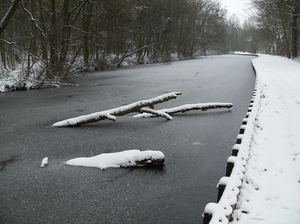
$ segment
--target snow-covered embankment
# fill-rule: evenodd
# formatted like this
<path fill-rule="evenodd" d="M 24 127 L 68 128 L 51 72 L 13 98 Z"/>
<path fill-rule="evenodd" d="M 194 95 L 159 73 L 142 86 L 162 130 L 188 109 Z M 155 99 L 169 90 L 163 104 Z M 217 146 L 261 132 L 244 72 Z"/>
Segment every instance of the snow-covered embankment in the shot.
<path fill-rule="evenodd" d="M 256 84 L 256 90 L 249 106 L 249 111 L 241 127 L 241 131 L 238 136 L 237 143 L 233 148 L 233 156 L 229 157 L 227 167 L 227 177 L 222 177 L 218 184 L 219 194 L 219 203 L 209 203 L 206 207 L 204 213 L 204 222 L 209 223 L 240 223 L 287 223 L 291 224 L 296 223 L 300 220 L 300 142 L 298 136 L 300 132 L 300 63 L 276 56 L 261 55 L 252 61 L 257 75 Z"/>

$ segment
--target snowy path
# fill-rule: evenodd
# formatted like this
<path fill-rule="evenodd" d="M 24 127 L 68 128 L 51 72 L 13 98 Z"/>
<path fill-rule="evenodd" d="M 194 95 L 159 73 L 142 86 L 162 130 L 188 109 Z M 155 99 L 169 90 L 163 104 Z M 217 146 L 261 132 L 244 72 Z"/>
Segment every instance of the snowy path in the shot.
<path fill-rule="evenodd" d="M 300 217 L 300 142 L 299 138 L 300 128 L 300 63 L 280 57 L 262 55 L 258 58 L 252 61 L 257 72 L 258 80 L 262 90 L 260 97 L 260 107 L 255 122 L 253 141 L 250 148 L 250 154 L 246 170 L 236 211 L 234 213 L 234 224 L 258 223 L 269 224 L 295 224 L 299 223 Z"/>

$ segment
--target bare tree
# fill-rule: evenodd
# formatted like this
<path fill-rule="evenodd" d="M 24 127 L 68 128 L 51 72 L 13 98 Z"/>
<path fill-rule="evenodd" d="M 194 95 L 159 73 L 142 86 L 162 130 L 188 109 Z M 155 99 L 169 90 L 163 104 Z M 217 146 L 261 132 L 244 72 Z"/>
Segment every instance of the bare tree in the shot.
<path fill-rule="evenodd" d="M 39 66 L 38 76 L 34 76 L 42 82 L 52 80 L 56 83 L 65 80 L 71 80 L 76 72 L 90 69 L 93 64 L 95 68 L 108 69 L 120 67 L 125 60 L 130 60 L 134 63 L 157 62 L 166 62 L 171 60 L 171 56 L 176 54 L 180 58 L 184 59 L 206 54 L 213 51 L 217 51 L 225 47 L 226 23 L 225 14 L 219 3 L 213 0 L 138 0 L 132 1 L 110 0 L 72 0 L 28 1 L 20 0 L 13 2 L 15 7 L 19 1 L 22 3 L 22 9 L 9 14 L 1 24 L 7 24 L 8 18 L 14 17 L 11 24 L 1 36 L 1 47 L 6 49 L 0 53 L 4 66 L 13 67 L 13 63 L 22 63 L 27 78 L 33 71 L 35 64 Z"/>
<path fill-rule="evenodd" d="M 281 0 L 281 1 L 286 7 L 289 10 L 291 19 L 291 37 L 292 47 L 291 45 L 292 56 L 293 58 L 297 58 L 298 56 L 298 40 L 299 26 L 300 26 L 298 22 L 300 15 L 300 1 L 298 0 Z"/>
<path fill-rule="evenodd" d="M 240 22 L 240 21 L 236 15 L 234 14 L 229 18 L 228 23 L 228 31 L 227 29 L 228 35 L 227 34 L 228 41 L 227 39 L 228 49 L 231 51 L 242 51 L 244 50 L 242 46 L 241 45 L 241 36 L 242 28 Z"/>
<path fill-rule="evenodd" d="M 3 18 L 0 23 L 0 36 L 1 34 L 7 26 L 12 17 L 16 10 L 20 1 L 21 0 L 14 0 L 11 4 L 11 5 L 8 10 L 4 17 Z"/>
<path fill-rule="evenodd" d="M 5 29 L 8 25 L 17 8 L 20 1 L 21 0 L 14 0 L 11 4 L 6 13 L 4 16 L 2 14 L 2 7 L 3 5 L 1 3 L 0 14 L 0 18 L 3 16 L 2 21 L 1 19 L 0 26 L 0 40 L 3 38 L 3 33 Z M 4 41 L 0 41 L 1 56 L 1 57 L 3 64 L 3 65 L 5 69 L 7 65 L 6 61 L 6 57 L 7 53 L 5 49 L 4 50 L 5 46 Z M 10 52 L 12 52 L 11 49 L 11 47 L 8 48 L 10 48 Z M 12 55 L 10 54 L 9 54 L 10 56 Z"/>
<path fill-rule="evenodd" d="M 298 56 L 298 40 L 299 36 L 298 32 L 299 28 L 299 23 L 298 23 L 300 12 L 300 0 L 252 0 L 252 4 L 256 10 L 256 15 L 254 15 L 254 20 L 258 27 L 258 31 L 261 38 L 265 40 L 265 45 L 270 46 L 266 53 L 272 53 L 294 58 Z"/>

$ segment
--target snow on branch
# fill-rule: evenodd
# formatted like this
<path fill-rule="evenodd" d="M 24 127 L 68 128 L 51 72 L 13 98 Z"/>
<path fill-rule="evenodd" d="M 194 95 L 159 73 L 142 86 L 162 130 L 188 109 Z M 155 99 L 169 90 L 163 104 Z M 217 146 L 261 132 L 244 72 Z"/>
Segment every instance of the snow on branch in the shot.
<path fill-rule="evenodd" d="M 172 120 L 172 118 L 169 114 L 158 110 L 154 110 L 150 108 L 141 108 L 141 113 L 145 114 L 149 114 L 150 116 L 154 115 L 152 116 L 160 116 L 166 118 L 168 120 Z M 140 113 L 139 115 L 141 115 Z"/>
<path fill-rule="evenodd" d="M 74 126 L 78 126 L 84 124 L 95 122 L 102 120 L 108 119 L 113 121 L 117 120 L 115 116 L 121 116 L 126 115 L 126 114 L 135 112 L 140 113 L 146 110 L 145 109 L 144 107 L 147 107 L 154 108 L 154 105 L 173 99 L 177 98 L 177 96 L 183 94 L 180 92 L 173 92 L 171 93 L 165 94 L 151 99 L 139 101 L 131 104 L 112 109 L 98 112 L 73 118 L 68 119 L 61 121 L 57 122 L 52 126 L 61 127 Z M 170 119 L 170 116 L 164 115 L 167 119 Z M 150 112 L 149 108 L 146 112 Z M 163 115 L 162 111 L 160 114 Z"/>
<path fill-rule="evenodd" d="M 82 157 L 71 159 L 66 162 L 67 165 L 75 166 L 92 167 L 99 168 L 103 170 L 110 167 L 115 168 L 121 167 L 125 168 L 129 167 L 150 166 L 158 166 L 163 167 L 165 159 L 164 154 L 160 151 L 153 151 L 151 150 L 141 151 L 137 149 L 133 149 L 131 150 L 127 150 L 119 152 L 111 153 L 106 153 L 100 154 L 96 156 L 90 157 Z"/>
<path fill-rule="evenodd" d="M 177 113 L 181 112 L 182 113 L 192 110 L 200 110 L 205 111 L 209 109 L 229 108 L 233 107 L 232 103 L 223 103 L 215 102 L 213 103 L 206 103 L 190 104 L 186 104 L 181 106 L 165 109 L 154 111 L 158 114 L 156 114 L 149 112 L 143 111 L 147 113 L 144 113 L 133 116 L 136 117 L 151 117 L 156 115 L 157 116 L 162 116 L 162 114 L 168 114 L 168 115 Z"/>

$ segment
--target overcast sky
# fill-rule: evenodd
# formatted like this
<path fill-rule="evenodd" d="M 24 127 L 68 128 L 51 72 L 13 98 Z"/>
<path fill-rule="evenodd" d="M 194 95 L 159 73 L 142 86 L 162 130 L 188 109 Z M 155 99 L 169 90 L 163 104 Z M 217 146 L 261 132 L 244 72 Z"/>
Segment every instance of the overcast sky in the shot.
<path fill-rule="evenodd" d="M 218 0 L 221 2 L 222 6 L 228 10 L 228 14 L 229 18 L 232 14 L 236 14 L 241 21 L 242 24 L 247 18 L 247 14 L 249 11 L 249 2 L 250 4 L 251 0 Z"/>

